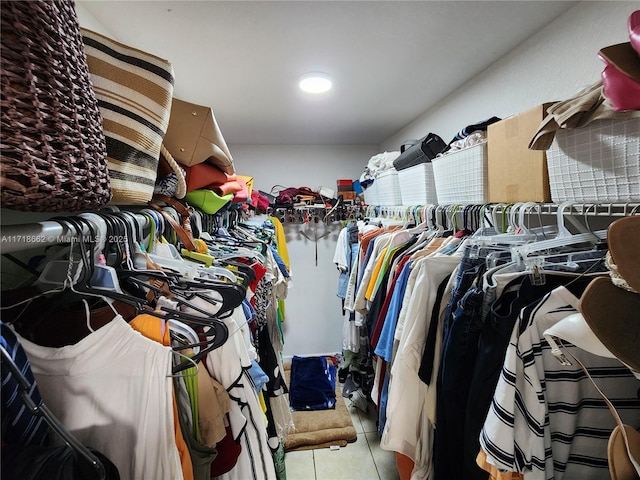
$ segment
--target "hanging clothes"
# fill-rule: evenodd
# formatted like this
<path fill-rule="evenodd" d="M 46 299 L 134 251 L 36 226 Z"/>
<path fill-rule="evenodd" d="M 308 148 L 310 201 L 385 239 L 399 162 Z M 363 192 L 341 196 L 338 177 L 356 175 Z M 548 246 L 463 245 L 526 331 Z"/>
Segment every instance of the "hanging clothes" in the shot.
<path fill-rule="evenodd" d="M 75 344 L 59 348 L 42 347 L 16 335 L 27 353 L 38 385 L 51 410 L 82 443 L 104 453 L 117 467 L 122 479 L 184 478 L 175 439 L 171 375 L 172 351 L 134 331 L 119 314 L 112 321 Z M 153 457 L 153 462 L 144 461 Z"/>
<path fill-rule="evenodd" d="M 493 228 L 481 227 L 474 236 L 465 223 L 463 231 L 433 224 L 410 236 L 411 228 L 400 234 L 373 227 L 370 234 L 360 235 L 359 254 L 353 265 L 358 272 L 348 278 L 345 307 L 362 316 L 356 331 L 368 335 L 375 365 L 375 379 L 370 397 L 378 410 L 378 430 L 381 448 L 395 452 L 402 466 L 402 479 L 452 478 L 509 480 L 527 478 L 602 478 L 607 475 L 607 440 L 616 422 L 579 366 L 562 367 L 541 333 L 547 328 L 577 311 L 579 297 L 591 280 L 606 271 L 603 260 L 605 251 L 596 244 L 597 236 L 590 232 L 551 241 L 552 228 L 513 229 L 513 233 L 497 234 Z M 610 380 L 602 383 L 627 424 L 640 427 L 640 403 L 634 374 L 617 360 L 580 353 L 590 365 L 589 370 Z M 353 330 L 343 329 L 343 345 L 354 345 Z M 540 251 L 539 259 L 526 257 Z"/>

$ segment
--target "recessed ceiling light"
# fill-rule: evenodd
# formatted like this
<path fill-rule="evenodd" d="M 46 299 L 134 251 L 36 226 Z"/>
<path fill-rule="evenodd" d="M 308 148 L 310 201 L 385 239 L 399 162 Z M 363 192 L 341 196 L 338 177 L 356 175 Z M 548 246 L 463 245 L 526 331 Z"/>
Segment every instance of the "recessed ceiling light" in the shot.
<path fill-rule="evenodd" d="M 322 93 L 326 92 L 331 89 L 332 85 L 332 81 L 326 74 L 322 73 L 310 73 L 303 75 L 300 79 L 299 84 L 299 88 L 304 91 L 308 93 Z"/>

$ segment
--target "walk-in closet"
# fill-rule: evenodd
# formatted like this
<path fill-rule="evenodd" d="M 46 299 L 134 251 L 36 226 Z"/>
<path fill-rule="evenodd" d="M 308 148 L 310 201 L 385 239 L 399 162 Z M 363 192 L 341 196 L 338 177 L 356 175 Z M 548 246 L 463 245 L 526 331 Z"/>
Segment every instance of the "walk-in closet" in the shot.
<path fill-rule="evenodd" d="M 1 477 L 10 480 L 640 480 L 640 5 L 631 1 L 463 1 L 9 0 L 1 2 L 0 253 Z"/>

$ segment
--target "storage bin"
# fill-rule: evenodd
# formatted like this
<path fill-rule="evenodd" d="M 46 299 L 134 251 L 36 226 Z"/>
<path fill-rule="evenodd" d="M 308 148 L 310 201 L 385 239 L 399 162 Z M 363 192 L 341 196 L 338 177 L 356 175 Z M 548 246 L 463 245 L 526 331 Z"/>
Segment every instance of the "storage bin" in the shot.
<path fill-rule="evenodd" d="M 610 203 L 640 201 L 640 118 L 629 119 L 603 119 L 594 121 L 584 127 L 573 129 L 560 129 L 556 134 L 553 144 L 547 152 L 547 160 L 552 201 L 557 203 L 565 201 Z"/>
<path fill-rule="evenodd" d="M 369 205 L 379 205 L 379 199 L 378 194 L 377 181 L 375 181 L 365 189 L 363 194 L 365 203 Z"/>
<path fill-rule="evenodd" d="M 488 203 L 488 167 L 487 142 L 435 158 L 432 162 L 438 203 L 443 204 L 467 203 L 480 204 Z"/>
<path fill-rule="evenodd" d="M 398 173 L 394 168 L 381 172 L 375 180 L 373 185 L 377 184 L 378 205 L 402 205 L 402 200 Z"/>
<path fill-rule="evenodd" d="M 432 162 L 419 164 L 399 171 L 398 172 L 402 204 L 407 206 L 416 205 L 420 205 L 437 204 L 436 188 Z"/>

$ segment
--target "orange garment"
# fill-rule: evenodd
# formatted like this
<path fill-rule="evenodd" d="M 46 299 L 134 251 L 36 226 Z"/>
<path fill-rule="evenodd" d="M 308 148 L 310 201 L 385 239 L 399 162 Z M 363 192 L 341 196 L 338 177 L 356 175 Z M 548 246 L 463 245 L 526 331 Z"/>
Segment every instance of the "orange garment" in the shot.
<path fill-rule="evenodd" d="M 486 459 L 486 453 L 481 448 L 475 461 L 479 467 L 486 471 L 490 474 L 490 480 L 524 480 L 524 475 L 519 473 L 515 472 L 500 471 L 494 466 L 488 463 Z"/>
<path fill-rule="evenodd" d="M 384 231 L 382 228 L 377 228 L 361 235 L 360 242 L 360 247 L 361 251 L 360 254 L 361 258 L 364 258 L 369 244 L 372 239 Z"/>
<path fill-rule="evenodd" d="M 414 461 L 410 458 L 396 451 L 396 461 L 397 469 L 399 474 L 400 480 L 410 480 L 412 471 L 414 467 Z"/>
<path fill-rule="evenodd" d="M 163 335 L 162 328 L 164 320 L 154 316 L 146 314 L 142 314 L 137 316 L 129 322 L 132 328 L 148 338 L 166 346 L 171 346 L 170 330 L 166 324 Z M 179 455 L 183 474 L 184 480 L 194 480 L 193 466 L 190 454 L 182 433 L 179 423 L 177 404 L 174 391 L 172 387 L 173 418 L 174 422 L 175 440 Z"/>

